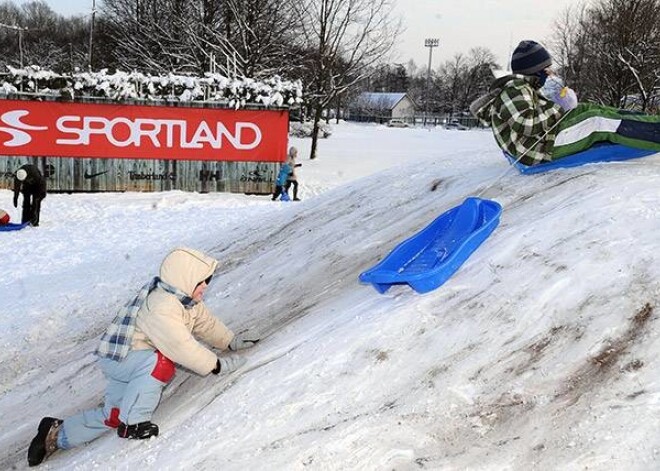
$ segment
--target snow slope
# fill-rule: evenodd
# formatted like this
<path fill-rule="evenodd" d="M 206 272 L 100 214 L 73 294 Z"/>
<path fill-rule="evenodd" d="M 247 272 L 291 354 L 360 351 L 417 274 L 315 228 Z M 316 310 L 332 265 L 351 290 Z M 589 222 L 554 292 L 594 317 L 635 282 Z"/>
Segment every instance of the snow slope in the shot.
<path fill-rule="evenodd" d="M 42 227 L 1 235 L 0 314 L 0 469 L 24 469 L 26 448 L 42 415 L 63 417 L 99 403 L 105 385 L 91 352 L 117 309 L 156 272 L 161 259 L 173 246 L 186 245 L 205 250 L 220 260 L 220 270 L 207 294 L 207 303 L 233 330 L 261 335 L 264 340 L 246 354 L 247 366 L 228 376 L 202 378 L 181 370 L 167 390 L 153 420 L 161 426 L 161 436 L 145 442 L 123 441 L 111 433 L 86 446 L 51 456 L 42 469 L 272 470 L 553 469 L 658 469 L 660 465 L 660 396 L 658 302 L 660 295 L 660 155 L 623 163 L 587 166 L 527 177 L 509 171 L 489 132 L 401 129 L 343 123 L 321 147 L 319 160 L 301 160 L 302 203 L 272 203 L 268 197 L 186 193 L 49 195 L 43 206 Z M 382 295 L 356 278 L 397 244 L 466 197 L 481 194 L 504 206 L 500 226 L 445 285 L 423 296 L 401 285 Z M 0 208 L 10 209 L 12 193 L 0 190 Z M 293 140 L 305 156 L 309 141 Z"/>

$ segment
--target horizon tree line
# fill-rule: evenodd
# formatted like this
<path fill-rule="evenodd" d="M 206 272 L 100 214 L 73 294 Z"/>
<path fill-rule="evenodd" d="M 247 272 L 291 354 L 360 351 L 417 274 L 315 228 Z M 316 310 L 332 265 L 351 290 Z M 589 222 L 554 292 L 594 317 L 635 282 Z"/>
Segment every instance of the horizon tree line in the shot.
<path fill-rule="evenodd" d="M 6 0 L 0 4 L 0 42 L 4 52 L 0 64 L 16 67 L 34 64 L 58 72 L 69 72 L 78 69 L 138 70 L 147 73 L 186 73 L 200 75 L 209 72 L 257 78 L 278 74 L 288 79 L 301 79 L 305 90 L 305 107 L 314 124 L 311 158 L 316 156 L 319 121 L 328 107 L 340 107 L 361 91 L 406 91 L 415 101 L 427 100 L 429 111 L 451 114 L 466 112 L 471 101 L 487 91 L 493 78 L 491 70 L 500 66 L 487 48 L 478 47 L 444 62 L 432 71 L 429 88 L 425 68 L 416 66 L 412 60 L 406 65 L 391 63 L 390 58 L 403 25 L 394 13 L 394 0 L 99 0 L 97 13 L 67 17 L 55 13 L 44 0 L 33 0 L 19 4 Z M 553 54 L 558 71 L 581 99 L 614 106 L 634 105 L 643 111 L 657 111 L 660 82 L 660 0 L 599 0 L 566 9 L 554 22 L 553 35 L 545 43 Z"/>

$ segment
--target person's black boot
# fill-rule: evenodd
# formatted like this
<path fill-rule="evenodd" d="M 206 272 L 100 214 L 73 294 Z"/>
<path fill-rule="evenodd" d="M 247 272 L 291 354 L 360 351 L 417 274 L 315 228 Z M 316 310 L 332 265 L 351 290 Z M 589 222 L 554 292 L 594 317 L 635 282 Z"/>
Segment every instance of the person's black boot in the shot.
<path fill-rule="evenodd" d="M 137 439 L 147 439 L 153 436 L 158 436 L 159 432 L 158 426 L 149 421 L 147 421 L 132 425 L 127 425 L 122 422 L 118 425 L 117 432 L 118 436 L 122 438 Z"/>
<path fill-rule="evenodd" d="M 60 419 L 49 417 L 45 417 L 40 421 L 37 434 L 33 439 L 30 444 L 28 452 L 28 462 L 29 466 L 35 466 L 40 464 L 49 456 L 57 450 L 57 438 L 60 427 L 63 421 Z"/>

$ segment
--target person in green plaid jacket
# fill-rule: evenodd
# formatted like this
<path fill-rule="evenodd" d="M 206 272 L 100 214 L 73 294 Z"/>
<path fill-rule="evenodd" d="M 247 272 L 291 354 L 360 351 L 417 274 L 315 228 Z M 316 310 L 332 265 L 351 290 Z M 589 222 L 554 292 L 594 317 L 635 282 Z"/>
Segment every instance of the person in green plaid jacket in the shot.
<path fill-rule="evenodd" d="M 496 79 L 492 85 L 489 93 L 474 101 L 470 107 L 471 113 L 484 124 L 491 126 L 497 143 L 504 152 L 524 165 L 530 166 L 559 159 L 587 149 L 596 143 L 604 141 L 642 149 L 660 151 L 660 116 L 650 116 L 587 103 L 578 104 L 574 92 L 567 87 L 546 87 L 542 90 L 547 81 L 558 82 L 551 69 L 552 59 L 547 50 L 536 42 L 527 40 L 520 43 L 513 53 L 511 63 L 512 74 Z"/>

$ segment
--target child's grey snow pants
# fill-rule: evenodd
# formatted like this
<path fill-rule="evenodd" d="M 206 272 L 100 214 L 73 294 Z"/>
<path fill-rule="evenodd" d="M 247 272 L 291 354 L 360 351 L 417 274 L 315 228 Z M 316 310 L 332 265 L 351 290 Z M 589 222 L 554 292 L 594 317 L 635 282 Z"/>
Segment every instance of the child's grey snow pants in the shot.
<path fill-rule="evenodd" d="M 149 350 L 130 351 L 124 360 L 118 361 L 102 358 L 98 362 L 108 382 L 105 394 L 105 405 L 101 408 L 85 411 L 65 419 L 59 432 L 57 444 L 59 449 L 69 449 L 93 440 L 109 430 L 116 429 L 120 422 L 131 425 L 150 420 L 159 402 L 163 387 L 171 380 L 175 371 L 173 363 L 157 351 Z"/>

